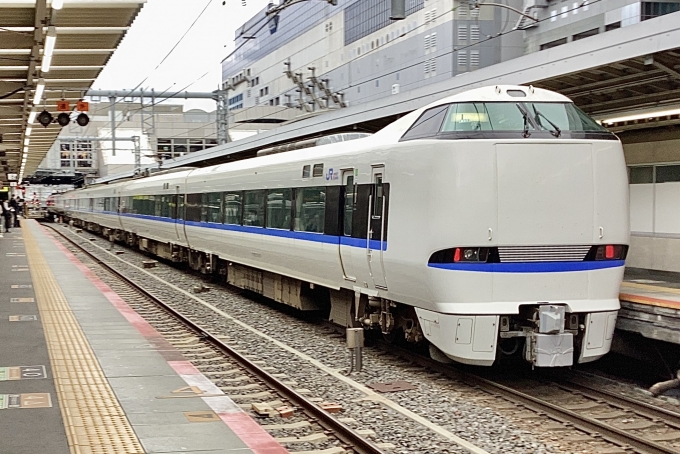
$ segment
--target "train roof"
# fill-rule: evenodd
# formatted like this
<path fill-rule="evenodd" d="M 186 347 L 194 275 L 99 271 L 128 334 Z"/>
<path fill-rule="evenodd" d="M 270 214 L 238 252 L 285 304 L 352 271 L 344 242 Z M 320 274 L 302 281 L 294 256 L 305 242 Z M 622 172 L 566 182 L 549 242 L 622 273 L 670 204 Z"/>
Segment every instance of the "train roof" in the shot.
<path fill-rule="evenodd" d="M 434 102 L 422 109 L 423 110 L 440 105 L 452 103 L 469 102 L 567 102 L 571 103 L 572 101 L 564 95 L 548 90 L 530 86 L 508 85 L 498 85 L 494 86 L 488 86 L 465 91 Z"/>

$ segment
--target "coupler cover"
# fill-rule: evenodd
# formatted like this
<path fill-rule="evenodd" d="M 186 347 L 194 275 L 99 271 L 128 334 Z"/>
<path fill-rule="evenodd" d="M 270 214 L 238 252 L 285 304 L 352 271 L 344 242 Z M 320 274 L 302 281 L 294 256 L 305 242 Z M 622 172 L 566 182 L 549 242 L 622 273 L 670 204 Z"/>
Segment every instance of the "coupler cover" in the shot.
<path fill-rule="evenodd" d="M 560 367 L 571 366 L 573 363 L 573 333 L 549 334 L 543 334 L 535 333 L 530 337 L 531 353 L 531 357 L 530 361 L 537 367 Z"/>

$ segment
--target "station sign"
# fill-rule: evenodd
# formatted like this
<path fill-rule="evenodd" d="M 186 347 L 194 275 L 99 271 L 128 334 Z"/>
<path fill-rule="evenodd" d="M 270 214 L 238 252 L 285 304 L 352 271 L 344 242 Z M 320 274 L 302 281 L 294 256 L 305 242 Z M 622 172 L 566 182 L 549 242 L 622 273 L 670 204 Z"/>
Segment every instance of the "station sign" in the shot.
<path fill-rule="evenodd" d="M 14 173 L 8 173 L 7 176 L 8 180 L 18 180 L 18 174 Z"/>

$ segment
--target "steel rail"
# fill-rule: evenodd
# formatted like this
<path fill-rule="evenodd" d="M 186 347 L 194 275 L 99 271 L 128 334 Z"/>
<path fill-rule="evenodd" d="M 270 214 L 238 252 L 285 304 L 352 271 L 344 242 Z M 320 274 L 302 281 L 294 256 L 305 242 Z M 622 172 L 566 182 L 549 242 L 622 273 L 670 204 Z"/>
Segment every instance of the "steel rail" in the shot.
<path fill-rule="evenodd" d="M 563 388 L 569 391 L 579 393 L 591 398 L 601 400 L 613 405 L 628 409 L 642 416 L 652 419 L 656 419 L 676 429 L 680 430 L 680 413 L 629 397 L 621 394 L 617 394 L 611 391 L 601 389 L 597 389 L 584 384 L 570 380 L 564 383 L 553 382 L 555 385 Z"/>
<path fill-rule="evenodd" d="M 381 449 L 343 423 L 339 421 L 317 405 L 285 384 L 281 381 L 220 340 L 216 335 L 208 331 L 195 322 L 154 295 L 144 288 L 113 268 L 77 243 L 50 225 L 50 229 L 75 246 L 98 264 L 122 280 L 180 321 L 198 334 L 201 339 L 209 343 L 219 350 L 233 359 L 242 367 L 252 374 L 256 376 L 286 399 L 302 409 L 305 414 L 313 419 L 325 429 L 330 431 L 341 441 L 358 454 L 386 454 Z"/>
<path fill-rule="evenodd" d="M 640 454 L 678 454 L 677 450 L 604 423 L 594 418 L 582 415 L 553 403 L 512 388 L 481 376 L 443 364 L 409 351 L 379 341 L 378 345 L 387 352 L 397 355 L 421 366 L 441 373 L 450 378 L 456 379 L 474 388 L 500 396 L 508 400 L 522 405 L 534 411 L 548 415 L 562 422 L 567 422 L 577 429 L 594 436 L 598 435 L 602 439 L 623 448 L 630 447 Z"/>

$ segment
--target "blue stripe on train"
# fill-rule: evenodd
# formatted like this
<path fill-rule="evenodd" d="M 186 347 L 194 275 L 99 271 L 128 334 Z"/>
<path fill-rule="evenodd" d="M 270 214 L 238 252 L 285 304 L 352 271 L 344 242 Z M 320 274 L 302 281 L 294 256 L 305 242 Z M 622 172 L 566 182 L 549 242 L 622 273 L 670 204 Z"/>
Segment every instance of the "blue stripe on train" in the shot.
<path fill-rule="evenodd" d="M 562 272 L 585 271 L 621 267 L 625 264 L 625 260 L 610 260 L 606 261 L 557 262 L 531 262 L 509 263 L 434 263 L 428 264 L 429 267 L 449 270 L 479 272 L 514 273 L 549 273 Z"/>
<path fill-rule="evenodd" d="M 191 221 L 183 221 L 170 218 L 128 213 L 119 213 L 120 216 L 163 222 L 183 224 L 183 222 L 188 226 L 214 229 L 247 233 L 293 239 L 331 244 L 339 244 L 352 247 L 363 248 L 367 248 L 366 239 L 347 237 L 342 237 L 318 233 L 295 231 L 280 229 L 238 225 Z M 370 249 L 387 251 L 387 241 L 374 240 L 370 240 Z M 119 215 L 114 213 L 104 212 L 103 214 Z"/>

